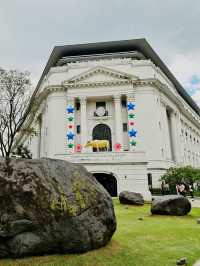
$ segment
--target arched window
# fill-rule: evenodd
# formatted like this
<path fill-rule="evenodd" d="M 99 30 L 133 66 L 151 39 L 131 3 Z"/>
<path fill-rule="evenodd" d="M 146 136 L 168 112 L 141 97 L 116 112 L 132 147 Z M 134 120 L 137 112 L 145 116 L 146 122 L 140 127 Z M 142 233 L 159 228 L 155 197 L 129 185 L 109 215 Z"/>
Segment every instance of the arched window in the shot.
<path fill-rule="evenodd" d="M 95 140 L 108 140 L 110 145 L 109 144 L 110 148 L 109 149 L 111 152 L 112 148 L 112 139 L 110 127 L 105 124 L 98 124 L 98 125 L 94 127 L 92 135 L 94 141 Z M 96 151 L 94 148 L 93 151 Z"/>

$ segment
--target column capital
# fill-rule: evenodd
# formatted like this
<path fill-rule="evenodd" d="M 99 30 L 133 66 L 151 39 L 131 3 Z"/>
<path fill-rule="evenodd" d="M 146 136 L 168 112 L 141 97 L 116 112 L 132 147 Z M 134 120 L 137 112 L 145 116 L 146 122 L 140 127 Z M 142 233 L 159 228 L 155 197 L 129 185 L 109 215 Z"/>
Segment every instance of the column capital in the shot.
<path fill-rule="evenodd" d="M 127 100 L 127 101 L 131 101 L 134 100 L 135 96 L 134 98 L 134 93 L 128 93 L 126 94 Z"/>
<path fill-rule="evenodd" d="M 86 103 L 87 99 L 87 97 L 85 96 L 80 96 L 82 97 L 79 97 L 81 105 L 82 104 Z"/>
<path fill-rule="evenodd" d="M 114 94 L 113 96 L 114 100 L 121 100 L 121 94 Z"/>
<path fill-rule="evenodd" d="M 67 96 L 67 101 L 72 102 L 76 99 L 75 98 L 74 96 Z"/>

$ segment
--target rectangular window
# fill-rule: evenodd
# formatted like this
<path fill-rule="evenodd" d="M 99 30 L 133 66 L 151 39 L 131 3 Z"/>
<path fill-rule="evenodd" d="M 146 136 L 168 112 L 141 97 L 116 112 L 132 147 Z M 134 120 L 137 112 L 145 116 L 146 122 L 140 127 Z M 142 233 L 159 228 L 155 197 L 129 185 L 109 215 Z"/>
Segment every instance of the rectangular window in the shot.
<path fill-rule="evenodd" d="M 121 102 L 122 107 L 126 108 L 127 107 L 127 103 L 126 99 L 122 99 Z"/>
<path fill-rule="evenodd" d="M 127 123 L 123 123 L 123 132 L 127 132 Z"/>
<path fill-rule="evenodd" d="M 106 108 L 106 102 L 96 102 L 96 110 L 98 107 L 102 107 Z"/>
<path fill-rule="evenodd" d="M 149 190 L 153 189 L 152 188 L 152 174 L 150 173 L 147 174 L 148 180 L 148 182 Z"/>
<path fill-rule="evenodd" d="M 77 125 L 77 131 L 76 129 L 78 135 L 79 134 L 80 134 L 81 129 L 80 126 L 81 125 Z"/>
<path fill-rule="evenodd" d="M 80 110 L 80 102 L 76 102 L 76 109 L 77 111 Z"/>

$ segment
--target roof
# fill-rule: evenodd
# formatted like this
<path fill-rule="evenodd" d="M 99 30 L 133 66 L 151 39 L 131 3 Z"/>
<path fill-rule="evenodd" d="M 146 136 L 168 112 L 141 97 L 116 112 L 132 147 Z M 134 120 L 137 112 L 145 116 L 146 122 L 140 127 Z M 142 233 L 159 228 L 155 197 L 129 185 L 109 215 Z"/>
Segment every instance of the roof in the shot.
<path fill-rule="evenodd" d="M 143 54 L 146 58 L 151 60 L 156 66 L 158 66 L 174 85 L 176 89 L 179 94 L 190 106 L 200 117 L 200 109 L 198 106 L 185 90 L 179 82 L 167 67 L 145 39 L 131 39 L 133 40 L 128 40 L 105 42 L 91 43 L 83 44 L 69 45 L 59 46 L 55 46 L 46 65 L 32 97 L 32 101 L 37 92 L 44 77 L 49 71 L 51 67 L 56 66 L 59 60 L 64 57 L 66 58 L 69 57 L 85 55 L 92 55 L 110 53 L 119 53 L 124 52 L 137 51 Z"/>

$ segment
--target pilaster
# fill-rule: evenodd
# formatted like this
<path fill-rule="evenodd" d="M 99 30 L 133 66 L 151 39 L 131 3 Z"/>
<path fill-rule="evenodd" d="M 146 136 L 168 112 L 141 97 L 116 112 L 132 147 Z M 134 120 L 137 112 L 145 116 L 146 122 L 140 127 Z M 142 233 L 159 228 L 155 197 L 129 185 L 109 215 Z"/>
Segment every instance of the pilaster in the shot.
<path fill-rule="evenodd" d="M 83 148 L 87 141 L 87 101 L 86 96 L 85 98 L 84 96 L 80 98 L 80 103 L 81 119 L 81 144 Z M 83 150 L 84 152 L 84 149 Z"/>
<path fill-rule="evenodd" d="M 123 149 L 123 137 L 122 122 L 122 118 L 121 101 L 121 95 L 119 94 L 115 95 L 114 96 L 115 113 L 115 142 L 121 144 L 121 148 Z"/>

